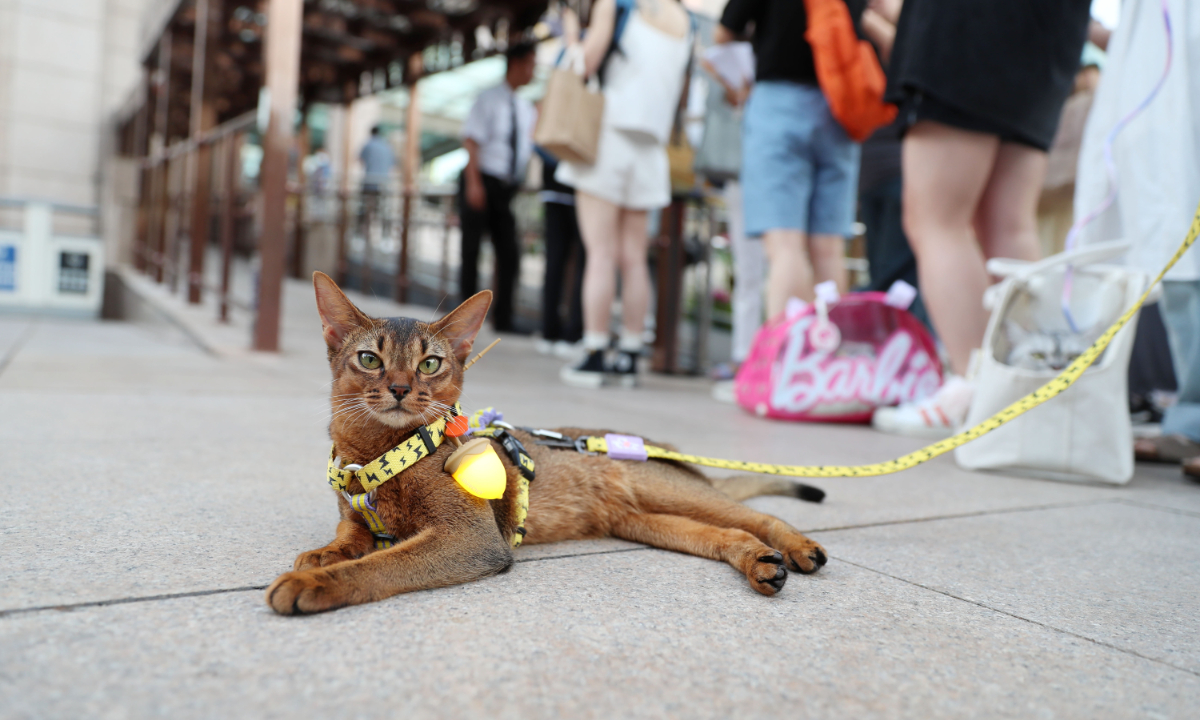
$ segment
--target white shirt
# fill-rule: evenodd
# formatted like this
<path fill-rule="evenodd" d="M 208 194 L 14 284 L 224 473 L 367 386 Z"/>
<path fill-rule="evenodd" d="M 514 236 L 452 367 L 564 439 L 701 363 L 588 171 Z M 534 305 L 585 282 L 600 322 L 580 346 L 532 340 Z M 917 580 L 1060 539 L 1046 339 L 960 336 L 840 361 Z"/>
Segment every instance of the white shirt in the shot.
<path fill-rule="evenodd" d="M 1125 263 L 1156 275 L 1170 259 L 1186 235 L 1200 197 L 1200 10 L 1192 0 L 1168 0 L 1175 43 L 1171 70 L 1159 94 L 1118 135 L 1113 148 L 1118 191 L 1115 203 L 1084 230 L 1080 239 L 1083 244 L 1120 238 L 1133 243 Z M 1084 131 L 1074 199 L 1075 218 L 1082 218 L 1097 208 L 1110 190 L 1102 152 L 1105 139 L 1120 120 L 1141 103 L 1162 75 L 1166 60 L 1165 32 L 1160 0 L 1128 0 L 1122 4 L 1121 19 L 1110 41 L 1107 60 Z M 1194 281 L 1200 279 L 1200 251 L 1193 247 L 1166 276 L 1167 281 Z"/>
<path fill-rule="evenodd" d="M 620 40 L 621 52 L 610 55 L 604 78 L 604 125 L 621 130 L 648 135 L 664 146 L 668 141 L 681 95 L 693 41 L 691 29 L 682 37 L 675 37 L 651 26 L 635 11 L 631 15 Z"/>
<path fill-rule="evenodd" d="M 461 129 L 460 138 L 474 140 L 479 146 L 479 165 L 482 173 L 515 183 L 522 180 L 533 149 L 532 133 L 536 119 L 536 111 L 532 104 L 526 99 L 516 95 L 505 81 L 498 85 L 482 92 L 476 99 Z M 512 126 L 514 107 L 517 124 L 517 151 L 516 176 L 512 177 Z"/>

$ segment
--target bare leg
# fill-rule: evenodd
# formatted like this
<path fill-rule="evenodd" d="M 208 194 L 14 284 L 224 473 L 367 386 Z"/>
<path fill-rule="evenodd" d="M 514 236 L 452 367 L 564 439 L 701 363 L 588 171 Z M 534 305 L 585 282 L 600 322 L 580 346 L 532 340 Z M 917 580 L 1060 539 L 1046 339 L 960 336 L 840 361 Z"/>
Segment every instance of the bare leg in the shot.
<path fill-rule="evenodd" d="M 953 371 L 961 375 L 966 372 L 971 350 L 981 345 L 988 317 L 982 305 L 982 295 L 988 284 L 983 255 L 972 237 L 972 221 L 995 161 L 999 140 L 995 136 L 965 131 L 929 121 L 920 121 L 908 132 L 903 143 L 903 223 L 918 262 L 918 274 L 924 300 L 931 319 L 949 354 Z"/>
<path fill-rule="evenodd" d="M 672 515 L 631 513 L 614 524 L 613 533 L 618 537 L 666 549 L 726 562 L 745 574 L 755 590 L 767 596 L 776 594 L 786 582 L 787 576 L 782 555 L 743 530 L 719 528 L 684 517 Z"/>
<path fill-rule="evenodd" d="M 814 279 L 814 285 L 830 280 L 834 280 L 840 293 L 845 293 L 848 289 L 848 277 L 845 264 L 845 241 L 840 235 L 813 234 L 808 240 L 808 250 L 812 263 Z"/>
<path fill-rule="evenodd" d="M 803 231 L 788 229 L 773 229 L 765 232 L 762 239 L 768 260 L 767 297 L 767 317 L 773 318 L 784 311 L 788 299 L 793 296 L 811 302 L 813 298 L 813 272 L 809 259 Z"/>
<path fill-rule="evenodd" d="M 647 252 L 647 211 L 621 209 L 619 224 L 619 255 L 618 260 L 621 274 L 622 292 L 623 326 L 626 333 L 641 335 L 644 329 L 646 316 L 649 306 L 651 292 Z"/>
<path fill-rule="evenodd" d="M 1041 150 L 1017 143 L 1002 143 L 999 147 L 992 171 L 975 216 L 975 226 L 984 255 L 988 258 L 999 257 L 1033 261 L 1040 259 L 1041 251 L 1036 220 L 1037 206 L 1046 173 L 1048 155 Z"/>
<path fill-rule="evenodd" d="M 584 326 L 585 332 L 606 334 L 610 331 L 612 302 L 615 294 L 618 251 L 620 208 L 609 202 L 579 191 L 576 195 L 576 210 L 582 239 L 587 255 L 583 285 Z"/>

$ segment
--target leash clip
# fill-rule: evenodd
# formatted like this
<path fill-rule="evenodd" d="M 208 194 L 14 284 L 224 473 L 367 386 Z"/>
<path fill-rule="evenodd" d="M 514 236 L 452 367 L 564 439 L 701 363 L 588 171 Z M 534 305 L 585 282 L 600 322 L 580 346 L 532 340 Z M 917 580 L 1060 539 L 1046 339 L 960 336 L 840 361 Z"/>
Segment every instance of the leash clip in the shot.
<path fill-rule="evenodd" d="M 598 453 L 587 450 L 587 437 L 581 436 L 575 440 L 574 445 L 575 448 L 579 453 L 590 456 L 596 456 Z"/>

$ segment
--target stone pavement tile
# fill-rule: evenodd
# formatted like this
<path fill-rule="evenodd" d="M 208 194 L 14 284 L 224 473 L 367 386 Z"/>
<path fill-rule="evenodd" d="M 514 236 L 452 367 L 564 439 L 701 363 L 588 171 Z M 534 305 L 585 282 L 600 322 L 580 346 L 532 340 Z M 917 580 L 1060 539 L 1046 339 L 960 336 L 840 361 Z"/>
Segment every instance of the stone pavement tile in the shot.
<path fill-rule="evenodd" d="M 1158 507 L 1200 514 L 1200 481 L 1183 474 L 1178 465 L 1147 463 L 1137 463 L 1134 478 L 1118 497 L 1133 503 L 1144 503 Z"/>
<path fill-rule="evenodd" d="M 332 539 L 337 520 L 336 502 L 323 477 L 329 447 L 322 399 L 244 395 L 239 397 L 81 395 L 69 399 L 32 393 L 0 392 L 0 437 L 4 438 L 4 466 L 0 488 L 0 543 L 8 550 L 9 561 L 0 567 L 0 609 L 93 601 L 114 598 L 266 584 L 290 567 L 297 553 L 324 545 Z M 617 540 L 524 547 L 518 559 L 608 551 L 639 546 Z"/>
<path fill-rule="evenodd" d="M 757 596 L 736 571 L 716 562 L 654 550 L 519 564 L 508 574 L 453 588 L 422 592 L 303 619 L 271 615 L 258 591 L 0 617 L 0 703 L 7 717 L 170 717 L 551 718 L 763 717 L 946 718 L 975 717 L 1188 718 L 1200 702 L 1200 677 L 836 561 L 814 577 L 793 577 L 777 598 Z"/>
<path fill-rule="evenodd" d="M 1200 673 L 1200 625 L 1196 621 L 1200 579 L 1194 571 L 1200 566 L 1200 515 L 1186 515 L 1116 502 L 1077 507 L 1018 512 L 823 533 L 816 535 L 832 556 L 944 593 L 1139 654 L 1196 673 Z"/>
<path fill-rule="evenodd" d="M 6 359 L 23 339 L 34 319 L 20 315 L 14 315 L 10 316 L 0 315 L 0 364 Z"/>

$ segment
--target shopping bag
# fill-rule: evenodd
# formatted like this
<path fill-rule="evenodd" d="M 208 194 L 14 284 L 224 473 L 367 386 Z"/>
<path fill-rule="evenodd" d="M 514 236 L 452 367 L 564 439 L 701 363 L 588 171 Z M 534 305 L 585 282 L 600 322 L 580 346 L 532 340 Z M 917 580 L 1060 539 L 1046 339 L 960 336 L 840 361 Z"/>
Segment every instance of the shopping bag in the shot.
<path fill-rule="evenodd" d="M 757 333 L 749 355 L 735 376 L 735 397 L 739 405 L 757 415 L 788 420 L 861 423 L 869 422 L 874 408 L 918 400 L 933 394 L 941 386 L 942 370 L 933 339 L 924 325 L 906 310 L 916 293 L 909 285 L 900 280 L 888 293 L 876 292 L 854 293 L 831 302 L 801 303 L 767 322 Z"/>
<path fill-rule="evenodd" d="M 870 43 L 857 37 L 847 6 L 843 0 L 805 0 L 808 26 L 805 37 L 812 49 L 818 83 L 830 107 L 831 112 L 850 138 L 861 143 L 877 129 L 892 122 L 897 114 L 897 106 L 883 102 L 886 85 L 886 77 Z"/>
<path fill-rule="evenodd" d="M 1045 384 L 1092 342 L 1141 296 L 1151 279 L 1143 271 L 1102 263 L 1129 250 L 1126 242 L 1099 243 L 1032 263 L 1009 260 L 990 260 L 988 272 L 1006 278 L 985 295 L 985 305 L 992 309 L 975 378 L 976 389 L 965 425 L 973 426 Z M 1052 400 L 956 450 L 956 460 L 961 467 L 1060 480 L 1085 481 L 1125 484 L 1132 478 L 1134 461 L 1127 392 L 1128 366 L 1137 324 L 1136 316 L 1117 334 L 1099 359 L 1071 387 Z M 1072 329 L 1060 306 L 1068 265 L 1074 266 L 1069 305 L 1076 327 Z"/>
<path fill-rule="evenodd" d="M 714 81 L 710 81 L 704 123 L 704 133 L 695 158 L 695 172 L 711 180 L 722 181 L 737 179 L 741 169 L 741 112 L 725 101 L 721 86 Z"/>
<path fill-rule="evenodd" d="M 694 168 L 695 162 L 695 153 L 684 132 L 679 128 L 672 132 L 667 148 L 672 195 L 685 194 L 695 189 L 696 177 Z"/>
<path fill-rule="evenodd" d="M 604 109 L 604 98 L 598 88 L 589 88 L 582 77 L 583 65 L 582 53 L 576 46 L 564 55 L 564 62 L 552 70 L 542 102 L 533 141 L 560 159 L 588 165 L 595 164 Z"/>

